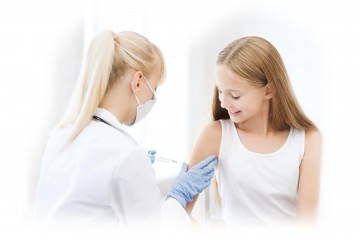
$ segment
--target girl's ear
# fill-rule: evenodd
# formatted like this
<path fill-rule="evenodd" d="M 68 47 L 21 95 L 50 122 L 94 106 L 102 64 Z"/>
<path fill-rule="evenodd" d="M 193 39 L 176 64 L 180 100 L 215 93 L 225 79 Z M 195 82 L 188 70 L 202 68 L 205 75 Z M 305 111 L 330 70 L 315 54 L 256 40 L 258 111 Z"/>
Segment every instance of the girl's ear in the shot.
<path fill-rule="evenodd" d="M 268 83 L 265 87 L 265 99 L 271 99 L 275 94 L 276 90 L 273 83 Z"/>

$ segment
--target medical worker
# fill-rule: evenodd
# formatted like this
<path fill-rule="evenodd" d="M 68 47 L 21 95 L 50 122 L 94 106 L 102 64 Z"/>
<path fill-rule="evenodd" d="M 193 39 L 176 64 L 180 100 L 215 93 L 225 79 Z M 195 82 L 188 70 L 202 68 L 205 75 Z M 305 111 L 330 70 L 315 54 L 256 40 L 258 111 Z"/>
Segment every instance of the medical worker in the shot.
<path fill-rule="evenodd" d="M 35 220 L 47 223 L 86 224 L 118 223 L 122 225 L 157 223 L 161 220 L 161 194 L 155 180 L 155 176 L 148 153 L 145 149 L 137 144 L 124 128 L 124 124 L 130 126 L 142 120 L 150 111 L 156 100 L 155 93 L 158 86 L 165 78 L 165 64 L 162 54 L 158 48 L 144 37 L 134 32 L 126 32 L 114 33 L 106 29 L 94 38 L 88 50 L 86 61 L 82 68 L 78 83 L 68 109 L 62 120 L 48 141 L 42 162 L 42 167 L 35 200 L 34 213 Z M 180 216 L 187 215 L 184 209 L 189 202 L 209 185 L 214 174 L 215 156 L 209 156 L 187 172 L 187 165 L 183 164 L 181 171 L 168 194 L 164 207 L 174 214 Z"/>

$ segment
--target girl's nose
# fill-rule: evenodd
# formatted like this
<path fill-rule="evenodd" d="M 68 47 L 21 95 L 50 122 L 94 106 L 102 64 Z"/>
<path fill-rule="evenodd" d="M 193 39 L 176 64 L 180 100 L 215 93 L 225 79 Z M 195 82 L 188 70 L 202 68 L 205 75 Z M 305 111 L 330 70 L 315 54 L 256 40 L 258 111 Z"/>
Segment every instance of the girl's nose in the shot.
<path fill-rule="evenodd" d="M 231 104 L 228 97 L 226 97 L 226 94 L 222 94 L 221 98 L 220 96 L 219 99 L 221 103 L 221 107 L 224 108 L 229 108 Z"/>

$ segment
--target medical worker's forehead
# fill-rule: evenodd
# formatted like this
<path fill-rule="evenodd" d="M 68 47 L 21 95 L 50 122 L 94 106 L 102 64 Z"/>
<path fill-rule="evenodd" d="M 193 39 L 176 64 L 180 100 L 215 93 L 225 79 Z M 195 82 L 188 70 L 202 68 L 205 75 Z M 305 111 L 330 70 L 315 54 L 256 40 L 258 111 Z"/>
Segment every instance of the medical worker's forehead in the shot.
<path fill-rule="evenodd" d="M 217 67 L 216 65 L 215 76 L 216 84 L 219 89 L 223 91 L 236 92 L 241 92 L 247 89 L 251 86 L 246 79 L 241 78 L 235 74 L 225 66 L 223 65 L 218 65 Z"/>

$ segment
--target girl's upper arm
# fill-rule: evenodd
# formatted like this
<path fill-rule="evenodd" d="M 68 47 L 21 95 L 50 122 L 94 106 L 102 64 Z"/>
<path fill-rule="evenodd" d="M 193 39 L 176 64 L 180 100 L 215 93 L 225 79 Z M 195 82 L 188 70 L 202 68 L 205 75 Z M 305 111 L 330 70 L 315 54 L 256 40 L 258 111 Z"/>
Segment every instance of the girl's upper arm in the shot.
<path fill-rule="evenodd" d="M 322 144 L 322 140 L 321 133 L 316 130 L 310 130 L 306 131 L 305 140 L 305 152 L 300 167 L 300 171 L 298 193 L 298 200 L 297 215 L 298 219 L 302 219 L 313 220 L 316 215 L 318 204 L 320 188 L 320 176 Z"/>
<path fill-rule="evenodd" d="M 190 169 L 205 158 L 210 155 L 214 155 L 218 159 L 219 152 L 221 140 L 221 123 L 218 121 L 214 121 L 206 126 L 203 130 L 199 137 L 197 142 L 193 150 L 191 158 L 189 162 L 188 167 Z M 193 201 L 188 203 L 186 208 L 187 214 L 191 215 L 192 210 L 197 200 L 197 195 L 193 200 Z"/>
<path fill-rule="evenodd" d="M 199 137 L 197 142 L 194 147 L 191 158 L 189 162 L 188 167 L 189 169 L 210 155 L 214 155 L 218 159 L 219 152 L 221 140 L 221 125 L 220 121 L 214 121 L 207 125 L 203 130 Z"/>

